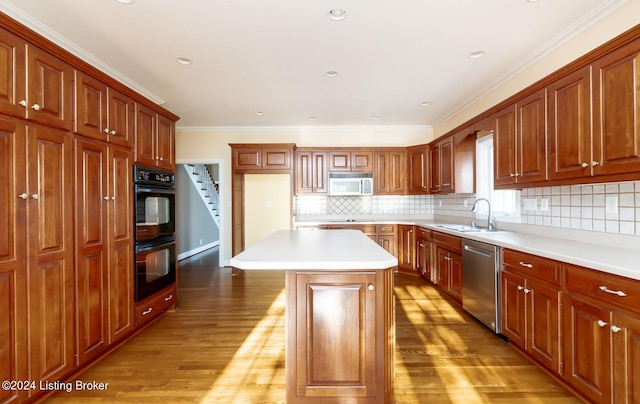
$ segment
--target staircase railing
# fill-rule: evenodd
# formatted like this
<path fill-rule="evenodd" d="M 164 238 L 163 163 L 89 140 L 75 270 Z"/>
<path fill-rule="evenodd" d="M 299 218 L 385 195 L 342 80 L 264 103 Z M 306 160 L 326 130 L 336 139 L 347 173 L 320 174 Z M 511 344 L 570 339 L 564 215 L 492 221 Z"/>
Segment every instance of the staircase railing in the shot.
<path fill-rule="evenodd" d="M 202 164 L 186 164 L 184 166 L 196 189 L 200 195 L 202 200 L 206 205 L 208 210 L 217 226 L 220 227 L 219 210 L 219 199 L 218 184 L 214 182 L 206 165 Z"/>

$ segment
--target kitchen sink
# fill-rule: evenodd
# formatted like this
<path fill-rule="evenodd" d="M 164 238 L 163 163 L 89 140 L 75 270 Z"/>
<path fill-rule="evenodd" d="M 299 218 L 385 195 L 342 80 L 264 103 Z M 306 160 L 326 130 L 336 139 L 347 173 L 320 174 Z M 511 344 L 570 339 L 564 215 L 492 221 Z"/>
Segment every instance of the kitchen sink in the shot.
<path fill-rule="evenodd" d="M 457 231 L 465 233 L 490 232 L 500 232 L 504 230 L 496 229 L 490 229 L 482 227 L 478 227 L 474 226 L 458 224 L 443 224 L 435 226 L 450 230 Z"/>

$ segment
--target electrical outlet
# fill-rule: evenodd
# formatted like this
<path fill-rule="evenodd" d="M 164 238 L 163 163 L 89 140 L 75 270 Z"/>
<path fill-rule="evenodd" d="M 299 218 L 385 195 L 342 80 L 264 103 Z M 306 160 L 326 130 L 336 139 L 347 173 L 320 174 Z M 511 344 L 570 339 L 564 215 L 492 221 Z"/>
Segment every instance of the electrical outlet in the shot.
<path fill-rule="evenodd" d="M 203 245 L 203 239 L 200 239 L 199 241 L 200 245 Z"/>

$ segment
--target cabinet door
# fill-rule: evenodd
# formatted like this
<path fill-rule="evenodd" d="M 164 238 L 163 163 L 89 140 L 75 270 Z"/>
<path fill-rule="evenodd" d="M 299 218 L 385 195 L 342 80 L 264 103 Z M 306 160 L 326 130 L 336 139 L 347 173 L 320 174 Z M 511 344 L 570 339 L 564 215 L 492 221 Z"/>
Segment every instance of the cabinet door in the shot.
<path fill-rule="evenodd" d="M 436 251 L 436 259 L 437 267 L 436 284 L 444 291 L 448 291 L 449 287 L 449 281 L 450 277 L 449 270 L 450 269 L 449 262 L 449 252 L 439 247 L 438 247 Z"/>
<path fill-rule="evenodd" d="M 528 298 L 526 311 L 527 327 L 526 350 L 531 356 L 550 370 L 557 374 L 561 374 L 559 347 L 560 347 L 559 332 L 559 301 L 560 291 L 543 285 L 539 283 L 527 280 L 525 293 Z"/>
<path fill-rule="evenodd" d="M 393 255 L 396 256 L 396 246 L 395 235 L 378 235 L 377 240 L 378 238 L 378 244 L 388 252 Z"/>
<path fill-rule="evenodd" d="M 441 168 L 440 149 L 436 144 L 429 149 L 429 157 L 430 177 L 429 186 L 430 192 L 435 193 L 439 193 L 442 187 L 441 180 Z"/>
<path fill-rule="evenodd" d="M 262 168 L 266 170 L 291 170 L 292 148 L 266 148 L 262 150 Z"/>
<path fill-rule="evenodd" d="M 232 152 L 233 170 L 237 171 L 254 170 L 260 170 L 262 167 L 262 149 L 258 148 L 243 147 L 241 148 L 232 148 Z"/>
<path fill-rule="evenodd" d="M 525 349 L 525 298 L 524 289 L 525 283 L 524 278 L 515 275 L 509 272 L 504 271 L 501 273 L 502 293 L 501 312 L 502 332 L 515 346 Z"/>
<path fill-rule="evenodd" d="M 610 319 L 610 312 L 565 294 L 563 298 L 563 318 L 564 378 L 568 383 L 592 402 L 603 403 L 610 402 L 611 388 L 611 376 L 610 331 L 609 327 Z"/>
<path fill-rule="evenodd" d="M 313 192 L 318 193 L 328 193 L 327 170 L 327 152 L 312 152 L 312 180 Z"/>
<path fill-rule="evenodd" d="M 329 172 L 346 172 L 351 171 L 351 153 L 348 151 L 331 151 L 329 154 Z"/>
<path fill-rule="evenodd" d="M 110 200 L 107 184 L 107 147 L 102 144 L 76 141 L 76 228 L 76 257 L 77 322 L 78 358 L 79 364 L 83 364 L 105 351 L 108 344 L 108 279 L 107 266 L 109 254 L 107 232 L 108 213 Z"/>
<path fill-rule="evenodd" d="M 440 191 L 443 192 L 453 192 L 454 188 L 453 175 L 454 175 L 453 154 L 454 153 L 453 148 L 452 141 L 448 140 L 440 145 L 440 182 L 441 186 Z"/>
<path fill-rule="evenodd" d="M 158 118 L 157 141 L 157 163 L 158 167 L 171 171 L 174 171 L 175 157 L 175 149 L 174 145 L 175 141 L 175 125 L 173 121 L 159 114 Z"/>
<path fill-rule="evenodd" d="M 427 170 L 428 160 L 427 147 L 419 147 L 421 148 L 410 149 L 408 153 L 409 173 L 409 185 L 408 183 L 409 193 L 414 194 L 428 193 L 428 175 Z"/>
<path fill-rule="evenodd" d="M 27 322 L 26 309 L 27 296 L 26 287 L 27 265 L 26 242 L 26 207 L 29 202 L 20 196 L 27 191 L 25 152 L 25 125 L 17 120 L 2 118 L 0 122 L 0 183 L 4 184 L 0 189 L 0 339 L 4 347 L 0 350 L 0 380 L 27 380 L 27 365 L 26 326 Z M 26 392 L 0 389 L 0 402 L 7 402 L 11 400 L 22 402 L 26 399 Z"/>
<path fill-rule="evenodd" d="M 590 175 L 591 149 L 591 81 L 590 68 L 587 66 L 556 81 L 548 86 L 548 119 L 549 175 L 550 179 L 578 178 Z"/>
<path fill-rule="evenodd" d="M 4 61 L 0 65 L 0 83 L 4 83 L 0 88 L 0 112 L 24 118 L 25 117 L 26 95 L 25 85 L 26 83 L 26 71 L 25 58 L 26 42 L 5 30 L 0 27 L 0 60 Z M 25 102 L 25 106 L 20 104 L 21 100 Z"/>
<path fill-rule="evenodd" d="M 107 126 L 107 86 L 100 81 L 79 71 L 75 71 L 74 117 L 74 132 L 83 136 L 99 140 L 106 141 L 109 135 L 109 130 Z"/>
<path fill-rule="evenodd" d="M 30 197 L 28 204 L 28 241 L 29 315 L 28 335 L 30 359 L 29 380 L 56 380 L 74 368 L 74 339 L 75 317 L 74 312 L 73 213 L 73 154 L 71 137 L 58 130 L 29 123 L 27 127 L 27 140 L 28 172 L 33 173 L 28 180 L 28 193 Z"/>
<path fill-rule="evenodd" d="M 117 342 L 133 331 L 134 319 L 133 277 L 131 275 L 133 271 L 133 221 L 131 203 L 133 199 L 132 190 L 132 155 L 127 149 L 111 148 L 109 152 L 109 196 L 111 197 L 108 235 L 110 248 L 108 272 L 110 324 L 110 343 Z"/>
<path fill-rule="evenodd" d="M 398 228 L 399 235 L 398 248 L 399 246 L 398 261 L 399 269 L 411 272 L 416 272 L 415 255 L 415 237 L 414 226 L 408 225 L 399 225 Z"/>
<path fill-rule="evenodd" d="M 288 395 L 294 393 L 294 396 L 320 399 L 324 397 L 337 397 L 356 394 L 362 398 L 379 394 L 376 389 L 379 374 L 376 370 L 377 355 L 382 355 L 382 350 L 377 351 L 376 326 L 377 321 L 384 321 L 376 316 L 376 295 L 382 291 L 383 285 L 376 283 L 376 272 L 349 273 L 298 273 L 287 271 L 287 291 L 293 290 L 293 294 L 287 295 L 287 307 L 291 308 L 291 312 L 288 316 L 289 333 L 289 343 L 294 343 L 292 355 L 287 357 L 288 375 Z"/>
<path fill-rule="evenodd" d="M 296 193 L 327 193 L 327 169 L 326 164 L 327 156 L 327 152 L 296 151 Z"/>
<path fill-rule="evenodd" d="M 129 97 L 109 87 L 107 100 L 108 104 L 107 112 L 108 116 L 108 122 L 109 140 L 111 144 L 127 147 L 131 147 L 135 131 L 135 102 Z"/>
<path fill-rule="evenodd" d="M 351 159 L 351 171 L 360 172 L 373 172 L 373 153 L 365 151 L 353 151 L 350 153 Z"/>
<path fill-rule="evenodd" d="M 54 56 L 35 47 L 27 45 L 27 82 L 28 106 L 26 115 L 28 119 L 53 127 L 70 130 L 72 125 L 72 93 L 73 69 L 67 64 Z"/>
<path fill-rule="evenodd" d="M 613 367 L 612 371 L 613 377 L 613 402 L 618 403 L 633 403 L 640 402 L 640 319 L 623 314 L 614 311 L 611 324 L 612 338 Z"/>
<path fill-rule="evenodd" d="M 640 171 L 640 90 L 638 86 L 640 79 L 640 41 L 635 41 L 623 47 L 600 58 L 593 64 L 594 102 L 594 108 L 593 171 L 594 175 L 613 174 L 620 174 Z"/>
<path fill-rule="evenodd" d="M 458 303 L 462 303 L 462 290 L 463 286 L 462 275 L 462 259 L 461 255 L 453 253 L 449 253 L 449 263 L 450 267 L 449 271 L 450 281 L 450 286 L 449 291 L 451 295 Z"/>
<path fill-rule="evenodd" d="M 514 184 L 519 173 L 516 166 L 516 155 L 517 151 L 516 138 L 516 115 L 514 106 L 509 106 L 496 114 L 494 118 L 494 185 L 503 185 Z"/>
<path fill-rule="evenodd" d="M 431 268 L 430 261 L 431 263 L 430 251 L 431 247 L 430 242 L 422 238 L 418 238 L 416 242 L 416 264 L 418 273 L 423 276 L 426 280 L 431 281 Z"/>
<path fill-rule="evenodd" d="M 389 189 L 388 167 L 389 165 L 389 152 L 376 152 L 374 156 L 374 194 L 384 194 L 388 193 Z"/>
<path fill-rule="evenodd" d="M 135 160 L 137 163 L 152 166 L 156 166 L 157 134 L 157 115 L 155 111 L 141 104 L 136 104 L 136 132 L 135 155 Z"/>
<path fill-rule="evenodd" d="M 516 182 L 521 183 L 543 181 L 547 179 L 546 127 L 546 91 L 543 89 L 519 101 L 516 106 L 518 115 L 517 120 L 518 127 L 517 131 L 516 160 L 517 173 Z"/>

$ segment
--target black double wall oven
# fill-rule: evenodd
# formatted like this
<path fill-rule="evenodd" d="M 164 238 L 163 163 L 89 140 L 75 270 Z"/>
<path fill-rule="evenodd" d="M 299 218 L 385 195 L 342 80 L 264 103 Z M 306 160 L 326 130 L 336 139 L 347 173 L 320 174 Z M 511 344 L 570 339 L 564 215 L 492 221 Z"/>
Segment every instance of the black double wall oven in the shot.
<path fill-rule="evenodd" d="M 175 173 L 141 166 L 134 166 L 135 212 L 135 301 L 139 302 L 161 290 L 175 282 L 176 278 L 175 202 Z"/>

